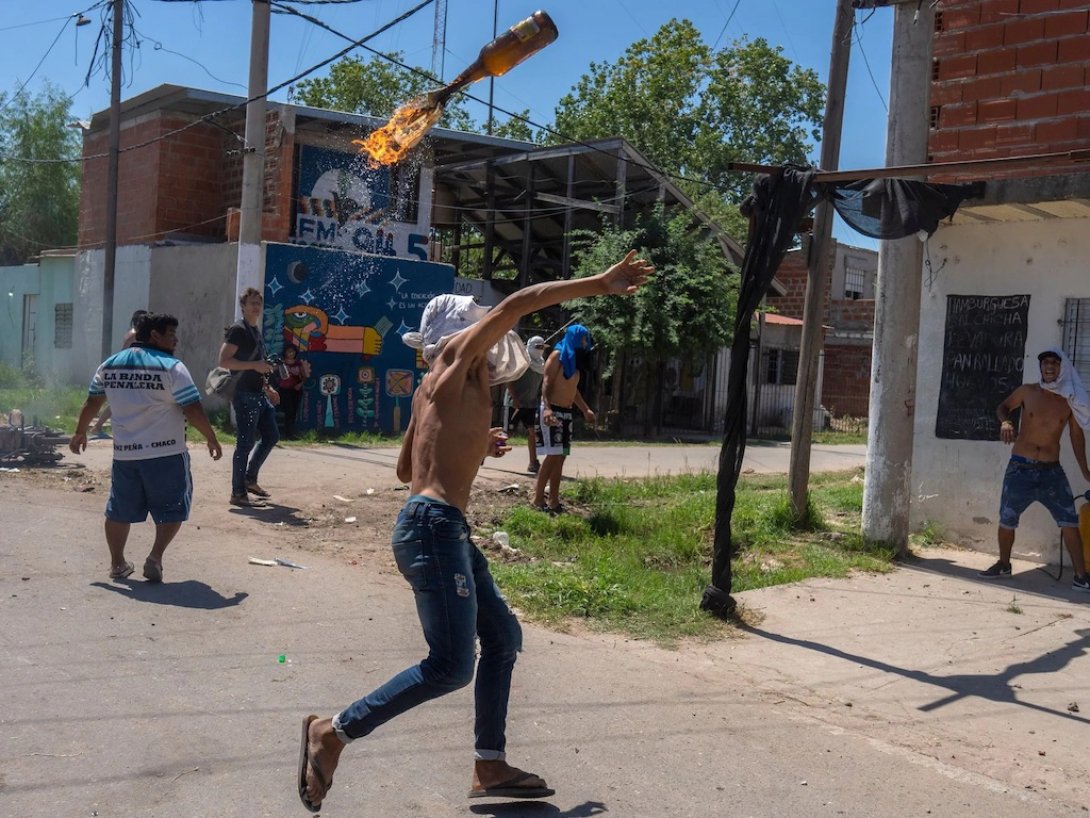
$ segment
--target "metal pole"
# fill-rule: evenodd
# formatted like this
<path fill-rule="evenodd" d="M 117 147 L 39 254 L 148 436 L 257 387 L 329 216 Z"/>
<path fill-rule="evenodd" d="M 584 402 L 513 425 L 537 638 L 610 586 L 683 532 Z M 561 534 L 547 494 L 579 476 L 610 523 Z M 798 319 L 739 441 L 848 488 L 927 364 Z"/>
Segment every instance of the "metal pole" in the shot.
<path fill-rule="evenodd" d="M 829 200 L 823 199 L 816 207 L 813 234 L 809 249 L 809 269 L 804 307 L 802 335 L 792 417 L 791 449 L 789 471 L 789 484 L 793 513 L 797 519 L 803 519 L 806 511 L 815 397 L 823 338 L 824 311 L 827 294 L 827 257 L 830 244 L 834 211 Z M 839 165 L 845 93 L 849 65 L 853 16 L 851 0 L 838 0 L 832 38 L 827 100 L 824 118 L 821 157 L 821 169 L 836 170 Z"/>
<path fill-rule="evenodd" d="M 489 80 L 488 113 L 486 132 L 487 135 L 493 135 L 494 112 L 493 107 L 494 87 L 495 77 L 490 75 Z M 493 30 L 491 39 L 495 40 L 498 33 L 498 4 L 499 0 L 494 0 Z"/>
<path fill-rule="evenodd" d="M 866 540 L 886 543 L 904 554 L 908 545 L 910 482 L 912 466 L 916 377 L 919 346 L 919 322 L 922 282 L 922 244 L 915 236 L 880 242 L 870 394 L 862 531 Z M 926 2 L 919 9 L 913 4 L 895 7 L 890 102 L 887 137 L 887 165 L 910 164 L 926 161 L 928 136 L 928 113 L 934 9 Z"/>
<path fill-rule="evenodd" d="M 114 347 L 113 330 L 113 310 L 117 241 L 118 188 L 121 108 L 120 104 L 124 10 L 124 0 L 113 0 L 112 19 L 111 74 L 111 99 L 108 152 L 106 221 L 104 243 L 104 268 L 101 355 L 103 360 L 111 355 Z"/>
<path fill-rule="evenodd" d="M 248 286 L 263 290 L 263 276 L 260 261 L 260 244 L 262 236 L 262 224 L 265 146 L 265 120 L 270 24 L 270 8 L 268 0 L 252 0 L 252 18 L 248 91 L 249 101 L 246 110 L 245 134 L 238 251 L 236 273 L 236 295 Z M 240 307 L 235 300 L 235 318 L 241 317 Z"/>

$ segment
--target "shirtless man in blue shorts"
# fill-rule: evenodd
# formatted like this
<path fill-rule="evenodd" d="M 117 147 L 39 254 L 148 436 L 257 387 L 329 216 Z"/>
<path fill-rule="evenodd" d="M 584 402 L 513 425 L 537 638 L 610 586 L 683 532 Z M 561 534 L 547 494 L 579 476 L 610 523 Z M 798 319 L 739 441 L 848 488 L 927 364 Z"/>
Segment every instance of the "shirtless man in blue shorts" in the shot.
<path fill-rule="evenodd" d="M 1090 482 L 1083 425 L 1090 424 L 1090 402 L 1070 362 L 1061 350 L 1051 347 L 1038 355 L 1041 376 L 1040 383 L 1021 385 L 997 407 L 1002 442 L 1013 445 L 1012 454 L 1004 476 L 998 527 L 999 561 L 978 575 L 990 579 L 1011 577 L 1011 554 L 1021 513 L 1036 500 L 1046 507 L 1061 530 L 1062 540 L 1070 555 L 1074 574 L 1072 589 L 1090 592 L 1090 582 L 1084 565 L 1082 543 L 1070 484 L 1059 461 L 1062 431 L 1067 427 L 1075 458 L 1085 480 Z M 1020 407 L 1021 419 L 1017 431 L 1010 414 Z"/>
<path fill-rule="evenodd" d="M 528 364 L 525 348 L 512 330 L 522 316 L 570 299 L 635 293 L 654 269 L 631 251 L 621 262 L 593 277 L 539 284 L 517 291 L 487 313 L 466 296 L 438 295 L 425 308 L 419 333 L 407 333 L 402 339 L 421 350 L 429 369 L 413 397 L 412 414 L 397 464 L 398 478 L 410 483 L 411 494 L 394 527 L 392 548 L 399 569 L 414 590 L 417 610 L 430 655 L 331 717 L 308 716 L 303 719 L 297 779 L 299 797 L 308 811 L 319 812 L 328 793 L 343 749 L 393 718 L 421 704 L 467 685 L 474 677 L 475 640 L 480 639 L 480 656 L 476 671 L 474 763 L 469 797 L 539 798 L 554 794 L 540 777 L 509 765 L 505 759 L 506 721 L 513 666 L 522 644 L 521 628 L 492 580 L 486 559 L 472 543 L 464 514 L 474 478 L 485 456 L 502 456 L 508 449 L 502 430 L 488 427 L 492 412 L 491 387 L 517 378 Z"/>

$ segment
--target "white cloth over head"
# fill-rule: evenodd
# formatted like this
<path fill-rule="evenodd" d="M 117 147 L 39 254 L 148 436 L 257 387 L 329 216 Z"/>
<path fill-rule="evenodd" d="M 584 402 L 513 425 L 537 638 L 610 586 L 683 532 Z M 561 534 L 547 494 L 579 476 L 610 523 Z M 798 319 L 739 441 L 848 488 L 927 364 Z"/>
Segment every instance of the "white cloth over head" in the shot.
<path fill-rule="evenodd" d="M 419 331 L 406 332 L 401 337 L 403 342 L 410 347 L 422 350 L 423 359 L 430 365 L 446 345 L 454 336 L 477 323 L 487 314 L 489 308 L 478 305 L 470 295 L 441 294 L 432 298 L 424 308 Z M 518 335 L 512 330 L 505 334 L 487 353 L 490 381 L 490 385 L 497 385 L 516 380 L 524 373 L 530 363 L 527 351 Z"/>
<path fill-rule="evenodd" d="M 526 348 L 529 358 L 529 368 L 538 374 L 544 374 L 545 369 L 544 348 L 545 342 L 542 336 L 535 335 L 528 339 L 526 343 Z"/>
<path fill-rule="evenodd" d="M 1079 375 L 1065 352 L 1057 347 L 1051 347 L 1042 351 L 1042 355 L 1048 352 L 1061 360 L 1060 373 L 1056 380 L 1048 383 L 1041 381 L 1040 387 L 1067 399 L 1077 423 L 1084 429 L 1090 428 L 1090 398 L 1082 383 Z"/>

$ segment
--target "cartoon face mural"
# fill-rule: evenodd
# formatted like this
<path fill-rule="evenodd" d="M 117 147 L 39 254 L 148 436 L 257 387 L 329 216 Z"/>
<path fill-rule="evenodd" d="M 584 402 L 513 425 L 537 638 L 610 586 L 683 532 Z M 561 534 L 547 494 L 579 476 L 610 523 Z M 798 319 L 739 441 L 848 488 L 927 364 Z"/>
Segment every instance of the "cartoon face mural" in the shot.
<path fill-rule="evenodd" d="M 313 373 L 304 388 L 299 427 L 338 431 L 378 431 L 395 434 L 407 428 L 411 409 L 411 397 L 421 367 L 417 351 L 401 343 L 400 334 L 418 327 L 424 305 L 435 295 L 453 290 L 453 269 L 446 265 L 373 256 L 292 245 L 270 244 L 266 246 L 266 288 L 265 341 L 270 351 L 279 351 L 287 344 L 295 345 Z"/>

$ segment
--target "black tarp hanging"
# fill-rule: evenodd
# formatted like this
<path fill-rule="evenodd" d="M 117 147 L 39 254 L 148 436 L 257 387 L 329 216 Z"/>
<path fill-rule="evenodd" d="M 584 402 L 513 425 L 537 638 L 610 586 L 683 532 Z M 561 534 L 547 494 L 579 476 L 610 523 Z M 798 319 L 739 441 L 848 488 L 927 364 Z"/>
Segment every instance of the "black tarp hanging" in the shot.
<path fill-rule="evenodd" d="M 980 196 L 983 190 L 984 182 L 958 185 L 932 184 L 897 178 L 864 179 L 849 183 L 821 185 L 823 196 L 827 196 L 837 212 L 852 228 L 869 237 L 888 240 L 902 238 L 923 231 L 929 236 L 935 232 L 940 221 L 953 215 L 963 200 Z"/>
<path fill-rule="evenodd" d="M 711 584 L 706 588 L 700 607 L 721 616 L 730 614 L 736 606 L 731 595 L 731 521 L 735 500 L 735 491 L 745 449 L 746 388 L 752 317 L 765 295 L 786 252 L 792 244 L 801 219 L 813 205 L 813 185 L 815 171 L 786 167 L 779 173 L 760 177 L 755 181 L 753 192 L 742 205 L 743 213 L 750 218 L 750 235 L 740 273 L 741 279 L 729 368 L 723 444 L 719 455 L 713 561 Z"/>
<path fill-rule="evenodd" d="M 755 310 L 764 298 L 802 220 L 820 196 L 829 198 L 837 211 L 855 230 L 877 239 L 900 239 L 924 230 L 930 237 L 942 219 L 952 216 L 963 200 L 982 196 L 984 184 L 939 185 L 894 178 L 870 179 L 847 183 L 815 185 L 816 170 L 787 167 L 776 173 L 757 178 L 752 193 L 742 205 L 743 214 L 750 218 L 750 234 L 740 274 L 741 279 L 729 368 L 723 440 L 719 459 L 711 584 L 705 589 L 700 608 L 720 616 L 729 615 L 736 606 L 731 594 L 731 559 L 733 552 L 731 521 L 746 442 L 745 424 L 751 324 Z"/>

